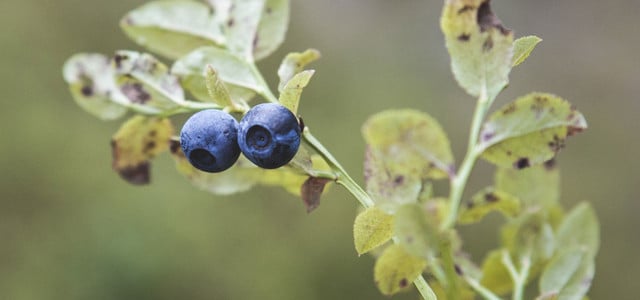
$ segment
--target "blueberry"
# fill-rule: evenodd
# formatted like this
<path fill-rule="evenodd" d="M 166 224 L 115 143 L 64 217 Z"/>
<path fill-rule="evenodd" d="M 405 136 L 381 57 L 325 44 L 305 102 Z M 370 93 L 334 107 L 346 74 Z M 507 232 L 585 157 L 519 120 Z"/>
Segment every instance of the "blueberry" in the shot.
<path fill-rule="evenodd" d="M 254 106 L 251 110 L 249 110 L 239 123 L 238 143 L 244 155 L 251 161 L 258 166 L 267 169 L 274 169 L 287 164 L 295 156 L 300 144 L 300 127 L 297 119 L 291 111 L 285 107 L 277 104 L 269 103 L 265 103 Z"/>
<path fill-rule="evenodd" d="M 240 149 L 237 142 L 238 122 L 228 113 L 213 109 L 198 112 L 191 116 L 183 126 L 180 136 L 182 150 L 191 164 L 198 169 L 208 172 L 221 172 L 231 167 L 237 160 L 240 153 Z"/>

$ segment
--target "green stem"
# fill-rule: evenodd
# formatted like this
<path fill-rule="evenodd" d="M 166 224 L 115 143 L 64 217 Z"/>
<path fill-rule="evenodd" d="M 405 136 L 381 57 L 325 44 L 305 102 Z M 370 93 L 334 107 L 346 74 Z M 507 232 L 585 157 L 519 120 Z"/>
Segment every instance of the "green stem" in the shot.
<path fill-rule="evenodd" d="M 521 269 L 522 270 L 518 271 L 515 266 L 508 251 L 503 249 L 502 256 L 502 262 L 507 269 L 513 281 L 514 285 L 513 300 L 522 300 L 523 298 L 524 290 L 529 273 L 531 263 L 530 262 L 530 256 L 528 255 L 523 256 L 521 260 Z"/>
<path fill-rule="evenodd" d="M 468 276 L 464 276 L 465 281 L 479 294 L 484 298 L 488 300 L 500 300 L 502 299 L 483 286 L 477 281 L 474 279 Z"/>

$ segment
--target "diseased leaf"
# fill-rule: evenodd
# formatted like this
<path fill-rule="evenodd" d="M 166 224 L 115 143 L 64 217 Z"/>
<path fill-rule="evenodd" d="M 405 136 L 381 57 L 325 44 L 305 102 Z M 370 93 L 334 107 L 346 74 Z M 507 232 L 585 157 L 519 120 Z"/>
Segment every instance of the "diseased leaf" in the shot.
<path fill-rule="evenodd" d="M 254 92 L 263 92 L 260 80 L 252 70 L 251 65 L 234 55 L 226 51 L 212 47 L 199 48 L 176 61 L 172 67 L 171 73 L 178 76 L 186 89 L 199 99 L 209 99 L 205 82 L 206 66 L 209 65 L 216 70 L 219 79 L 223 81 L 228 89 L 232 100 L 240 99 L 244 100 L 248 100 L 253 96 Z"/>
<path fill-rule="evenodd" d="M 431 222 L 428 214 L 419 204 L 407 204 L 399 207 L 395 215 L 394 230 L 394 234 L 399 244 L 404 246 L 405 250 L 414 256 L 428 259 L 436 254 L 439 246 L 438 241 L 438 235 L 437 224 Z"/>
<path fill-rule="evenodd" d="M 496 294 L 503 295 L 513 290 L 513 281 L 507 269 L 502 261 L 502 249 L 497 250 L 493 250 L 487 254 L 482 265 L 482 276 L 480 282 L 482 285 Z"/>
<path fill-rule="evenodd" d="M 278 74 L 280 81 L 278 87 L 278 89 L 281 93 L 286 84 L 297 74 L 303 71 L 305 66 L 314 61 L 320 58 L 320 52 L 315 49 L 308 49 L 301 53 L 295 52 L 289 53 L 283 60 L 278 70 Z"/>
<path fill-rule="evenodd" d="M 285 106 L 295 114 L 297 114 L 299 103 L 300 98 L 302 91 L 307 85 L 313 75 L 315 71 L 313 70 L 307 70 L 301 72 L 297 74 L 290 80 L 287 83 L 281 92 L 279 101 L 281 105 Z"/>
<path fill-rule="evenodd" d="M 282 187 L 287 191 L 295 195 L 300 196 L 302 186 L 309 176 L 317 176 L 317 171 L 328 171 L 331 169 L 323 159 L 318 155 L 315 154 L 310 156 L 311 163 L 310 165 L 306 165 L 302 168 L 299 166 L 294 166 L 292 162 L 284 167 L 276 169 L 259 169 L 263 171 L 259 178 L 259 183 L 265 185 Z"/>
<path fill-rule="evenodd" d="M 562 245 L 562 247 L 574 247 L 583 249 L 587 252 L 587 256 L 590 258 L 594 257 L 598 250 L 600 242 L 599 224 L 595 212 L 589 203 L 581 203 L 577 206 L 566 215 L 557 232 L 557 239 L 558 245 Z"/>
<path fill-rule="evenodd" d="M 173 130 L 170 120 L 165 118 L 148 117 L 137 115 L 125 122 L 113 137 L 111 143 L 113 159 L 112 165 L 114 170 L 118 172 L 122 178 L 133 184 L 148 184 L 150 181 L 150 160 L 160 153 L 168 149 Z"/>
<path fill-rule="evenodd" d="M 393 295 L 410 286 L 413 281 L 420 275 L 427 264 L 425 260 L 410 254 L 400 245 L 394 244 L 386 248 L 381 256 L 376 261 L 374 268 L 374 279 L 379 290 L 385 295 Z"/>
<path fill-rule="evenodd" d="M 521 169 L 543 163 L 553 158 L 558 151 L 563 148 L 566 138 L 571 135 L 587 128 L 587 124 L 583 116 L 566 101 L 554 95 L 541 93 L 532 93 L 519 98 L 493 114 L 484 125 L 481 132 L 479 146 L 484 151 L 482 157 L 490 162 L 502 167 L 507 167 L 511 166 L 517 169 Z"/>
<path fill-rule="evenodd" d="M 393 216 L 374 206 L 366 209 L 357 216 L 354 222 L 354 242 L 357 253 L 360 255 L 364 254 L 374 249 L 390 240 L 393 235 Z"/>
<path fill-rule="evenodd" d="M 171 0 L 167 1 L 156 1 L 150 2 L 130 12 L 122 18 L 120 25 L 124 32 L 136 43 L 168 58 L 176 59 L 202 46 L 223 46 L 225 42 L 222 20 L 216 15 L 216 11 L 212 11 L 204 4 L 195 1 L 179 0 Z"/>
<path fill-rule="evenodd" d="M 498 168 L 496 172 L 495 179 L 496 189 L 503 191 L 515 196 L 520 199 L 524 207 L 534 209 L 542 208 L 548 210 L 558 205 L 560 190 L 560 177 L 559 170 L 555 165 L 555 161 L 548 161 L 547 163 L 520 170 L 509 168 Z"/>
<path fill-rule="evenodd" d="M 114 72 L 111 66 L 109 58 L 101 54 L 89 53 L 80 53 L 74 55 L 65 62 L 63 69 L 63 74 L 65 81 L 69 84 L 69 88 L 73 98 L 78 105 L 91 114 L 103 120 L 112 120 L 122 117 L 127 111 L 127 107 L 120 103 L 114 101 L 112 97 L 114 94 L 119 92 L 114 81 Z"/>
<path fill-rule="evenodd" d="M 466 202 L 462 207 L 458 220 L 462 224 L 468 224 L 480 221 L 484 216 L 493 211 L 498 211 L 508 217 L 515 217 L 521 210 L 520 200 L 512 195 L 496 189 L 492 187 L 487 187 L 473 196 L 471 200 Z"/>
<path fill-rule="evenodd" d="M 118 51 L 113 59 L 116 72 L 116 83 L 119 88 L 121 93 L 127 98 L 131 105 L 143 108 L 156 113 L 159 113 L 178 108 L 179 104 L 185 101 L 184 92 L 177 78 L 169 73 L 168 68 L 151 55 L 147 54 L 130 51 Z"/>
<path fill-rule="evenodd" d="M 541 38 L 531 35 L 533 36 L 527 36 L 516 39 L 513 44 L 513 50 L 514 52 L 512 62 L 512 66 L 516 66 L 520 64 L 526 60 L 534 49 L 538 43 L 539 43 L 543 40 Z"/>
<path fill-rule="evenodd" d="M 504 27 L 491 9 L 489 0 L 446 0 L 441 19 L 441 28 L 445 36 L 445 42 L 451 58 L 451 65 L 453 73 L 460 86 L 464 88 L 470 95 L 477 97 L 483 96 L 490 101 L 507 85 L 509 73 L 511 69 L 513 52 L 513 33 Z"/>
<path fill-rule="evenodd" d="M 309 177 L 303 184 L 301 188 L 301 194 L 303 202 L 305 205 L 308 213 L 316 209 L 320 204 L 320 200 L 321 196 L 326 184 L 330 182 L 331 180 L 323 178 Z"/>

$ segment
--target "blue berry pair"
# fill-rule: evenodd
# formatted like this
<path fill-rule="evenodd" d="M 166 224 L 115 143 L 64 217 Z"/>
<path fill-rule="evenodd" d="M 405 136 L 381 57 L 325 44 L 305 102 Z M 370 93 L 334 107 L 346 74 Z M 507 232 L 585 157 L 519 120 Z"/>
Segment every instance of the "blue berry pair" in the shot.
<path fill-rule="evenodd" d="M 300 127 L 296 118 L 290 110 L 283 106 L 271 103 L 255 105 L 242 119 L 239 123 L 229 114 L 218 110 L 205 110 L 192 115 L 183 126 L 180 137 L 182 150 L 191 164 L 198 169 L 209 172 L 221 172 L 231 167 L 237 160 L 241 151 L 250 161 L 258 166 L 267 169 L 273 169 L 286 165 L 295 155 L 300 145 Z"/>

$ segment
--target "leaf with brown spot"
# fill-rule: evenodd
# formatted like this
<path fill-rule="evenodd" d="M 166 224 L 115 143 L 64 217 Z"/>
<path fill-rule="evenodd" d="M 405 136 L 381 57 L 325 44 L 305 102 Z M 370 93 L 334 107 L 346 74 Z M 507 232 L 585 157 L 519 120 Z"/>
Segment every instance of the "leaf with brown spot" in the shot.
<path fill-rule="evenodd" d="M 498 211 L 508 217 L 514 217 L 520 212 L 521 208 L 520 200 L 516 197 L 512 195 L 496 189 L 492 187 L 488 187 L 478 192 L 467 202 L 463 204 L 457 221 L 461 224 L 469 224 L 478 222 L 485 216 L 491 212 Z"/>
<path fill-rule="evenodd" d="M 295 114 L 297 114 L 299 103 L 300 97 L 304 88 L 306 87 L 315 72 L 314 70 L 306 70 L 297 74 L 287 82 L 281 92 L 279 99 L 280 104 L 286 107 L 290 110 Z"/>
<path fill-rule="evenodd" d="M 374 278 L 376 285 L 382 294 L 387 295 L 392 295 L 397 293 L 408 287 L 422 272 L 427 265 L 426 260 L 412 255 L 406 251 L 404 247 L 395 243 L 386 248 L 381 256 L 376 261 L 374 268 Z"/>
<path fill-rule="evenodd" d="M 560 173 L 558 168 L 549 168 L 544 165 L 539 165 L 521 170 L 517 170 L 510 167 L 504 168 L 498 168 L 495 174 L 495 188 L 519 198 L 524 209 L 540 209 L 549 210 L 558 205 L 560 194 Z"/>
<path fill-rule="evenodd" d="M 508 76 L 511 69 L 513 52 L 513 34 L 504 27 L 492 11 L 488 0 L 447 0 L 442 13 L 441 22 L 441 28 L 445 36 L 445 42 L 451 58 L 451 67 L 458 84 L 471 95 L 477 97 L 483 96 L 490 101 L 508 84 Z"/>
<path fill-rule="evenodd" d="M 158 113 L 162 113 L 179 107 L 185 100 L 184 92 L 176 76 L 170 74 L 168 68 L 154 57 L 148 54 L 131 51 L 118 51 L 114 57 L 114 63 L 116 71 L 116 83 L 122 93 L 128 100 L 132 106 L 139 107 Z"/>
<path fill-rule="evenodd" d="M 538 93 L 532 93 L 516 99 L 513 103 L 508 104 L 490 116 L 482 129 L 477 150 L 482 151 L 482 157 L 490 162 L 502 167 L 512 167 L 520 169 L 531 166 L 541 164 L 553 158 L 560 149 L 564 147 L 565 140 L 571 133 L 581 131 L 587 128 L 587 124 L 582 114 L 573 108 L 570 103 L 552 94 Z"/>
<path fill-rule="evenodd" d="M 308 213 L 316 209 L 320 204 L 320 199 L 326 184 L 330 182 L 331 180 L 323 178 L 309 177 L 304 183 L 301 187 L 301 196 L 304 203 L 306 207 Z"/>
<path fill-rule="evenodd" d="M 114 170 L 120 174 L 122 178 L 133 184 L 146 184 L 150 182 L 150 161 L 158 154 L 169 149 L 169 144 L 173 131 L 173 127 L 169 119 L 136 115 L 123 124 L 113 137 L 111 142 L 112 148 L 113 161 L 112 165 Z"/>
<path fill-rule="evenodd" d="M 64 80 L 68 83 L 71 94 L 78 105 L 91 114 L 103 120 L 112 120 L 122 117 L 127 111 L 127 107 L 113 99 L 113 95 L 119 92 L 114 80 L 114 71 L 110 63 L 110 59 L 102 54 L 90 53 L 80 53 L 74 55 L 65 62 L 63 69 Z"/>
<path fill-rule="evenodd" d="M 445 178 L 452 174 L 454 162 L 447 136 L 437 121 L 427 114 L 411 109 L 389 110 L 378 113 L 370 117 L 361 128 L 367 147 L 365 158 L 365 179 L 367 190 L 378 204 L 385 210 L 393 211 L 394 206 L 409 203 L 415 203 L 422 189 L 423 181 L 430 179 L 438 179 Z"/>

